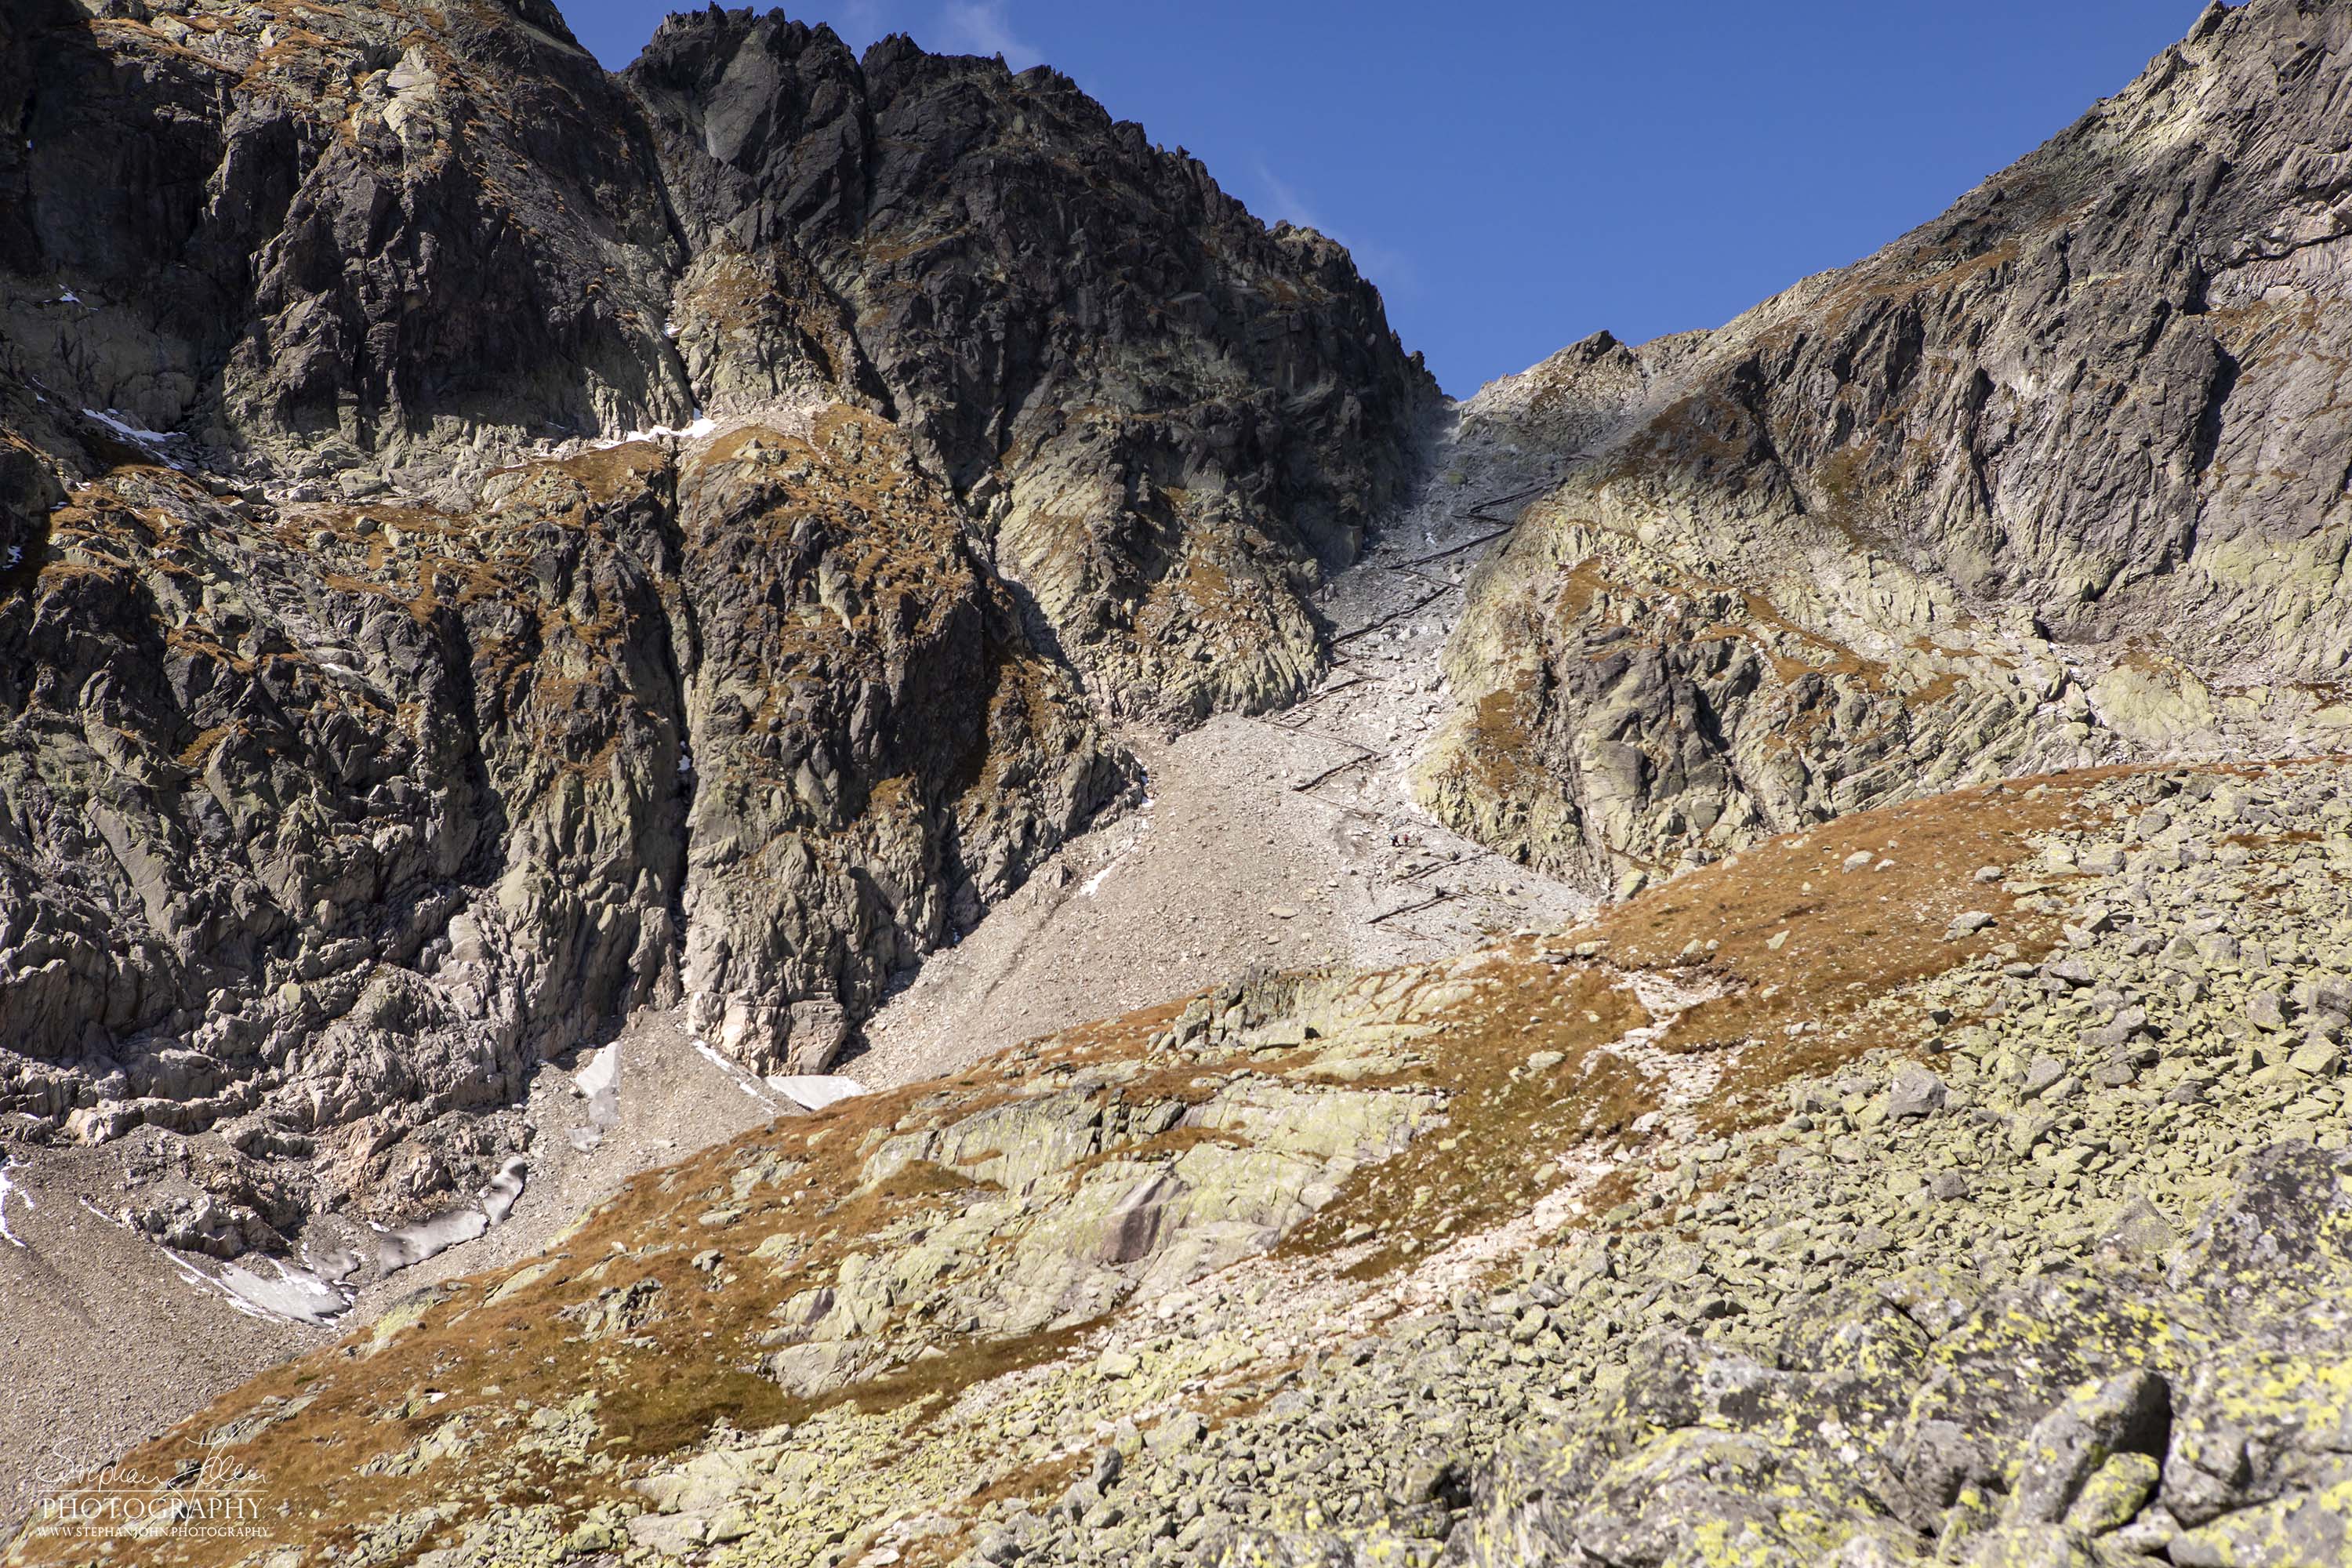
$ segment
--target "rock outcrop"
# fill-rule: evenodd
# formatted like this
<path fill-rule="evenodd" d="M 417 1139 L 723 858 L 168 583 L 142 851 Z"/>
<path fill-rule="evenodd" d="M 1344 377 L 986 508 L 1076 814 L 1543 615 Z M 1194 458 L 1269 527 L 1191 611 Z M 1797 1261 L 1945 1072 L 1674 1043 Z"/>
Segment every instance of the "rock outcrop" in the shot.
<path fill-rule="evenodd" d="M 514 1108 L 535 1066 L 646 1007 L 682 1005 L 692 1028 L 753 1069 L 818 1070 L 912 964 L 958 936 L 1136 780 L 1101 721 L 1107 709 L 1175 721 L 1281 700 L 1319 668 L 1322 645 L 1301 596 L 1411 475 L 1412 437 L 1434 392 L 1336 246 L 1257 225 L 1191 160 L 1155 149 L 1057 78 L 886 45 L 857 62 L 829 32 L 717 11 L 673 21 L 632 77 L 602 71 L 542 0 L 255 6 L 205 0 L 37 0 L 1 20 L 0 295 L 0 1103 L 14 1134 L 103 1144 L 141 1124 L 202 1140 L 215 1202 L 141 1223 L 215 1253 L 268 1246 L 320 1205 L 396 1218 L 477 1184 L 532 1136 Z"/>
<path fill-rule="evenodd" d="M 747 425 L 682 453 L 647 441 L 503 474 L 471 515 L 415 505 L 225 507 L 198 482 L 161 465 L 118 463 L 47 517 L 42 568 L 0 613 L 15 687 L 7 785 L 14 810 L 5 1012 L 10 1107 L 89 1141 L 147 1124 L 227 1139 L 232 1170 L 272 1155 L 327 1155 L 319 1198 L 380 1189 L 388 1203 L 420 1201 L 528 1135 L 499 1119 L 540 1055 L 593 1037 L 635 1008 L 688 1000 L 698 1026 L 756 1068 L 821 1065 L 893 974 L 960 930 L 1125 784 L 1067 673 L 1025 645 L 1009 596 L 971 554 L 952 500 L 912 468 L 904 444 L 877 416 L 835 407 L 791 430 Z"/>
<path fill-rule="evenodd" d="M 2348 433 L 2336 388 L 2347 335 L 2339 100 L 2352 65 L 2352 14 L 2340 5 L 2261 0 L 2232 11 L 2215 5 L 2131 87 L 1937 219 L 1855 267 L 1811 279 L 1717 331 L 1630 348 L 1601 336 L 1486 391 L 1465 413 L 1500 438 L 1587 457 L 1481 571 L 1452 658 L 1465 713 L 1425 774 L 1429 798 L 1465 831 L 1606 889 L 1669 873 L 1766 835 L 1877 802 L 2005 774 L 2136 757 L 2327 749 L 2351 733 L 2352 626 L 2342 565 L 2352 530 L 2338 457 Z"/>
<path fill-rule="evenodd" d="M 13 375 L 149 430 L 186 432 L 215 468 L 362 491 L 384 481 L 454 498 L 498 456 L 533 440 L 688 422 L 694 391 L 662 332 L 672 279 L 684 259 L 641 114 L 542 0 L 436 6 L 342 5 L 286 12 L 226 4 L 35 0 L 11 8 L 6 107 L 16 128 L 0 162 L 0 313 Z"/>

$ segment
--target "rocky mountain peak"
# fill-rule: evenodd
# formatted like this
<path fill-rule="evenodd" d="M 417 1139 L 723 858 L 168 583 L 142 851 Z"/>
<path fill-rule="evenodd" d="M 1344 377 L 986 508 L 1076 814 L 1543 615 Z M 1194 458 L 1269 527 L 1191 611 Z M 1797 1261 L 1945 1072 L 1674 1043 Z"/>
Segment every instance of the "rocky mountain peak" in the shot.
<path fill-rule="evenodd" d="M 1297 595 L 1324 568 L 1352 559 L 1372 518 L 1402 498 L 1434 385 L 1394 342 L 1377 296 L 1338 247 L 1260 225 L 1190 157 L 1157 149 L 1053 70 L 1009 71 L 1000 60 L 932 56 L 895 37 L 856 60 L 830 32 L 768 15 L 712 10 L 671 19 L 627 75 L 652 111 L 667 178 L 696 243 L 807 270 L 853 317 L 893 409 L 983 518 L 998 566 L 1033 605 L 1038 631 L 1092 677 L 1113 707 L 1181 717 L 1292 692 L 1315 662 L 1314 634 Z M 1181 374 L 1143 369 L 1172 352 Z"/>
<path fill-rule="evenodd" d="M 628 74 L 604 72 L 541 0 L 252 6 L 198 0 L 87 5 L 43 0 L 0 21 L 0 116 L 25 132 L 0 151 L 0 426 L 9 569 L 0 586 L 10 745 L 0 856 L 7 883 L 0 1102 L 41 1135 L 107 1147 L 143 1125 L 191 1139 L 238 1126 L 207 1202 L 156 1219 L 177 1240 L 230 1254 L 345 1203 L 384 1218 L 488 1174 L 530 1133 L 513 1108 L 540 1061 L 672 1005 L 719 1050 L 758 1071 L 820 1068 L 885 993 L 1132 786 L 1108 715 L 1179 724 L 1293 696 L 1320 672 L 1324 645 L 1305 597 L 1412 480 L 1434 390 L 1339 247 L 1267 232 L 1190 159 L 1159 151 L 1057 75 L 885 43 L 858 61 L 828 29 L 718 9 L 671 19 Z"/>

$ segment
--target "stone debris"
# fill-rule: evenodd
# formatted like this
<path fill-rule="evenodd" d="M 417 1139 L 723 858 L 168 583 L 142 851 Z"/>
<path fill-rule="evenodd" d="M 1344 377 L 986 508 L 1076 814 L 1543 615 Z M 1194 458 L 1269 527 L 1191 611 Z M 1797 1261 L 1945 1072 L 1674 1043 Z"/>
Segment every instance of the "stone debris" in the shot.
<path fill-rule="evenodd" d="M 456 1431 L 406 1458 L 456 1524 L 435 1568 L 548 1563 L 624 1547 L 656 1561 L 1092 1564 L 1696 1563 L 2310 1563 L 2342 1560 L 2348 1518 L 2333 1501 L 2337 1373 L 2352 1363 L 2352 1116 L 2343 1081 L 2292 1064 L 2308 1037 L 2342 1034 L 2352 982 L 2352 772 L 2317 763 L 2241 776 L 2181 769 L 2071 784 L 2015 842 L 2024 860 L 2080 849 L 2119 815 L 2168 824 L 2111 870 L 2024 876 L 2007 943 L 1955 948 L 1920 932 L 1927 970 L 1788 1045 L 1830 1052 L 1738 1118 L 1704 1121 L 1765 1046 L 1678 1053 L 1675 1035 L 1769 945 L 1685 959 L 1681 934 L 1642 934 L 1674 884 L 1580 942 L 1553 935 L 1391 974 L 1309 973 L 1239 982 L 1069 1057 L 1028 1047 L 961 1080 L 842 1101 L 779 1146 L 753 1141 L 679 1194 L 691 1244 L 660 1224 L 496 1285 L 611 1354 L 692 1342 L 694 1300 L 763 1269 L 758 1375 L 802 1404 L 781 1419 L 724 1426 L 666 1458 L 628 1453 L 593 1413 L 563 1430 L 584 1500 L 457 1506 Z M 1573 1109 L 1609 1058 L 1656 1075 L 1660 1096 L 1622 1137 L 1545 1144 L 1548 1174 L 1423 1193 L 1391 1214 L 1380 1173 L 1468 1155 L 1507 1092 Z M 1648 1021 L 1581 1047 L 1543 1045 L 1527 1022 L 1497 1038 L 1495 1089 L 1444 1097 L 1417 1085 L 1473 1017 L 1544 1017 L 1538 988 L 1598 984 L 1602 951 L 1631 955 Z M 388 1342 L 457 1354 L 477 1297 L 459 1289 Z M 743 1232 L 821 1200 L 814 1162 L 843 1138 L 843 1188 L 804 1231 Z M 2239 943 L 2226 960 L 2173 942 L 2224 907 Z M 823 1237 L 846 1203 L 916 1204 L 854 1237 Z M 2296 1028 L 2281 1037 L 2247 1018 L 2251 996 L 2288 997 Z M 1028 1345 L 1043 1359 L 953 1373 L 979 1345 Z M 256 1436 L 256 1457 L 342 1396 L 321 1382 L 321 1404 Z M 504 1459 L 467 1446 L 466 1489 L 490 1485 Z M 466 1432 L 522 1415 L 494 1401 L 468 1405 Z M 1924 865 L 1934 843 L 1897 813 L 1869 830 L 1903 830 Z M 2120 1052 L 2138 1065 L 2128 1083 L 2098 1078 Z M 1941 897 L 1970 896 L 1972 855 Z M 414 1511 L 364 1521 L 396 1539 Z"/>

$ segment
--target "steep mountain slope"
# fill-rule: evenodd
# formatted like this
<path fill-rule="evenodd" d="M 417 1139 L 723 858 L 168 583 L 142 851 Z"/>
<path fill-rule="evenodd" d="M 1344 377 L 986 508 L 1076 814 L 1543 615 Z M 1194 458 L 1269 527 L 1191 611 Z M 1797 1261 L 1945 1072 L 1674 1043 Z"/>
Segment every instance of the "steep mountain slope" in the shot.
<path fill-rule="evenodd" d="M 14 1137 L 108 1142 L 143 1124 L 195 1141 L 205 1189 L 135 1219 L 173 1242 L 231 1257 L 333 1206 L 385 1221 L 451 1201 L 530 1144 L 520 1098 L 541 1059 L 610 1036 L 633 1011 L 680 1004 L 693 1030 L 756 1071 L 820 1069 L 886 991 L 1136 783 L 1101 720 L 1107 707 L 1183 721 L 1295 692 L 1323 658 L 1302 595 L 1403 481 L 1433 390 L 1340 251 L 1314 236 L 1266 233 L 1188 160 L 1153 149 L 1055 77 L 886 46 L 861 66 L 827 33 L 715 12 L 673 23 L 633 79 L 603 73 L 541 0 L 331 5 L 37 1 L 0 22 L 0 112 L 25 132 L 0 150 L 0 1102 Z M 797 58 L 820 113 L 759 62 Z"/>
<path fill-rule="evenodd" d="M 266 1506 L 260 1540 L 128 1535 L 143 1562 L 568 1563 L 2321 1563 L 2352 1544 L 2340 1484 L 2352 1119 L 2338 1073 L 2352 973 L 2352 769 L 2342 763 L 2066 775 L 1861 815 L 1758 847 L 1566 931 L 1388 972 L 1272 974 L 1007 1053 L 950 1079 L 849 1101 L 642 1177 L 537 1259 L 421 1293 L 343 1344 L 272 1373 L 130 1458 L 136 1472 L 169 1477 L 197 1443 Z M 27 1533 L 12 1563 L 86 1562 L 86 1543 Z"/>
<path fill-rule="evenodd" d="M 807 268 L 851 311 L 893 405 L 952 482 L 982 505 L 995 560 L 1066 655 L 1091 674 L 1114 710 L 1183 719 L 1295 697 L 1320 661 L 1317 633 L 1300 598 L 1322 565 L 1352 560 L 1370 523 L 1402 497 L 1433 384 L 1396 351 L 1376 295 L 1338 246 L 1310 232 L 1261 226 L 1191 158 L 1158 150 L 1050 68 L 1009 75 L 996 61 L 928 56 L 899 37 L 856 58 L 829 32 L 767 15 L 707 12 L 671 18 L 628 75 L 652 109 L 661 153 L 697 247 L 719 266 Z"/>
<path fill-rule="evenodd" d="M 2130 88 L 1935 221 L 1853 268 L 1812 279 L 1721 329 L 1633 349 L 1596 338 L 1486 394 L 1469 411 L 1511 438 L 1587 458 L 1481 572 L 1452 658 L 1465 714 L 1424 776 L 1431 800 L 1466 831 L 1603 887 L 1658 875 L 1834 812 L 1993 775 L 2112 759 L 2325 746 L 2351 729 L 2345 416 L 2338 386 L 2352 315 L 2344 303 L 2346 96 L 2352 82 L 2352 12 L 2340 5 L 2261 0 L 2231 12 L 2216 5 Z"/>

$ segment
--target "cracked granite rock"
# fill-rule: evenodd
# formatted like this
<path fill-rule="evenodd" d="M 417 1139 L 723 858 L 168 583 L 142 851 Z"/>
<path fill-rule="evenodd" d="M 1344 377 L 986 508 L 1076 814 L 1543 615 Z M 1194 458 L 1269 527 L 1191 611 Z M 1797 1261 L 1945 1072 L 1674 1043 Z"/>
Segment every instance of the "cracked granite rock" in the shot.
<path fill-rule="evenodd" d="M 1484 393 L 1465 411 L 1474 432 L 1583 460 L 1480 569 L 1448 662 L 1464 711 L 1422 778 L 1425 795 L 1465 832 L 1605 889 L 1659 876 L 1835 813 L 2004 775 L 2137 758 L 2338 749 L 2352 733 L 2352 627 L 2342 566 L 2352 528 L 2343 492 L 2346 225 L 2335 101 L 2352 66 L 2352 15 L 2340 5 L 2262 0 L 2208 13 L 2132 85 L 1937 218 L 1856 266 L 1812 278 L 1717 330 L 1629 348 L 1602 334 Z"/>

